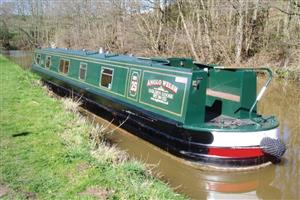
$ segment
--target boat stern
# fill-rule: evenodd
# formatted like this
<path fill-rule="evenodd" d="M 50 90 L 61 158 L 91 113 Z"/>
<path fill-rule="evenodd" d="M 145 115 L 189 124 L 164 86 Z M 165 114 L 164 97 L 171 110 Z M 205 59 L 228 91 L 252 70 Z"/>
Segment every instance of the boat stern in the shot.
<path fill-rule="evenodd" d="M 208 147 L 208 155 L 210 156 L 227 159 L 240 159 L 242 164 L 244 160 L 251 160 L 259 158 L 262 162 L 267 161 L 278 162 L 283 155 L 286 149 L 285 144 L 281 141 L 279 137 L 280 133 L 279 128 L 274 128 L 269 130 L 255 131 L 239 132 L 235 131 L 229 132 L 231 131 L 211 131 L 214 138 L 213 142 Z"/>
<path fill-rule="evenodd" d="M 220 168 L 235 169 L 256 169 L 260 166 L 266 166 L 266 163 L 279 163 L 286 150 L 286 145 L 280 140 L 280 133 L 279 124 L 275 117 L 257 117 L 252 120 L 246 119 L 237 119 L 221 116 L 216 120 L 206 124 L 206 126 L 199 129 L 197 135 L 210 135 L 210 139 L 208 143 L 203 143 L 194 136 L 189 145 L 189 151 L 183 153 L 187 156 L 196 161 Z M 196 127 L 185 127 L 191 129 Z"/>

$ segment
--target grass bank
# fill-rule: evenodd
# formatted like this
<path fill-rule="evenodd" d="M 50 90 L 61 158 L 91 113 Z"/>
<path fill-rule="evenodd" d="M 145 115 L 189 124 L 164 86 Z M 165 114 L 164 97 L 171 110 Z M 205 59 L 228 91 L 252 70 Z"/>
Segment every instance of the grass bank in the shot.
<path fill-rule="evenodd" d="M 124 152 L 104 144 L 94 145 L 89 138 L 90 134 L 101 129 L 96 129 L 86 120 L 76 113 L 64 111 L 64 101 L 49 97 L 37 82 L 38 77 L 28 71 L 24 71 L 19 67 L 0 55 L 0 105 L 1 113 L 0 124 L 1 128 L 0 137 L 0 198 L 9 199 L 91 199 L 95 198 L 106 199 L 184 199 L 184 197 L 174 193 L 168 185 L 153 177 L 142 163 L 128 158 Z"/>

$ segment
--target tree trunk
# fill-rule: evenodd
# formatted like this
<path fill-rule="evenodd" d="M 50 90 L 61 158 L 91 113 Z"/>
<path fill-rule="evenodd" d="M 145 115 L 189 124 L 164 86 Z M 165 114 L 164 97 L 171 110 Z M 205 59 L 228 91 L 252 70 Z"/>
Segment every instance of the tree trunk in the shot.
<path fill-rule="evenodd" d="M 236 43 L 235 54 L 235 63 L 240 63 L 241 61 L 242 44 L 243 40 L 243 25 L 244 19 L 243 14 L 244 0 L 239 0 L 238 11 L 238 23 L 236 29 L 236 34 L 235 39 Z"/>
<path fill-rule="evenodd" d="M 187 27 L 185 19 L 181 9 L 181 6 L 178 0 L 177 2 L 179 14 L 181 18 L 182 23 L 187 37 L 189 43 L 190 49 L 193 55 L 197 62 L 198 60 L 199 62 L 199 57 L 196 52 L 193 41 L 191 37 L 190 33 Z"/>

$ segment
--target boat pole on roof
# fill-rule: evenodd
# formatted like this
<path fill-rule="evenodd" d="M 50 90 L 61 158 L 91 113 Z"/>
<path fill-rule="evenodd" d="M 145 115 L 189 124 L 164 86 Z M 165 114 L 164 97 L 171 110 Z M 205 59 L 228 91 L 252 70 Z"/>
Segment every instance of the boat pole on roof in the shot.
<path fill-rule="evenodd" d="M 267 72 L 269 77 L 268 78 L 265 82 L 264 86 L 262 88 L 256 98 L 256 99 L 253 104 L 249 112 L 249 119 L 253 120 L 251 115 L 253 111 L 253 110 L 257 103 L 261 98 L 265 92 L 268 87 L 270 82 L 271 82 L 272 78 L 272 71 L 268 68 L 257 68 L 252 70 L 259 71 L 263 71 Z"/>

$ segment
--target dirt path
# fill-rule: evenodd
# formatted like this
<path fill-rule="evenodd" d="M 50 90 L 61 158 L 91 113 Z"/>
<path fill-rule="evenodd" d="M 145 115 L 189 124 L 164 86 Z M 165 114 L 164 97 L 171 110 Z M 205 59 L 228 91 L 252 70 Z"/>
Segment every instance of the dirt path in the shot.
<path fill-rule="evenodd" d="M 8 195 L 9 190 L 10 192 L 9 188 L 3 185 L 0 185 L 0 198 L 6 195 L 7 193 Z"/>

